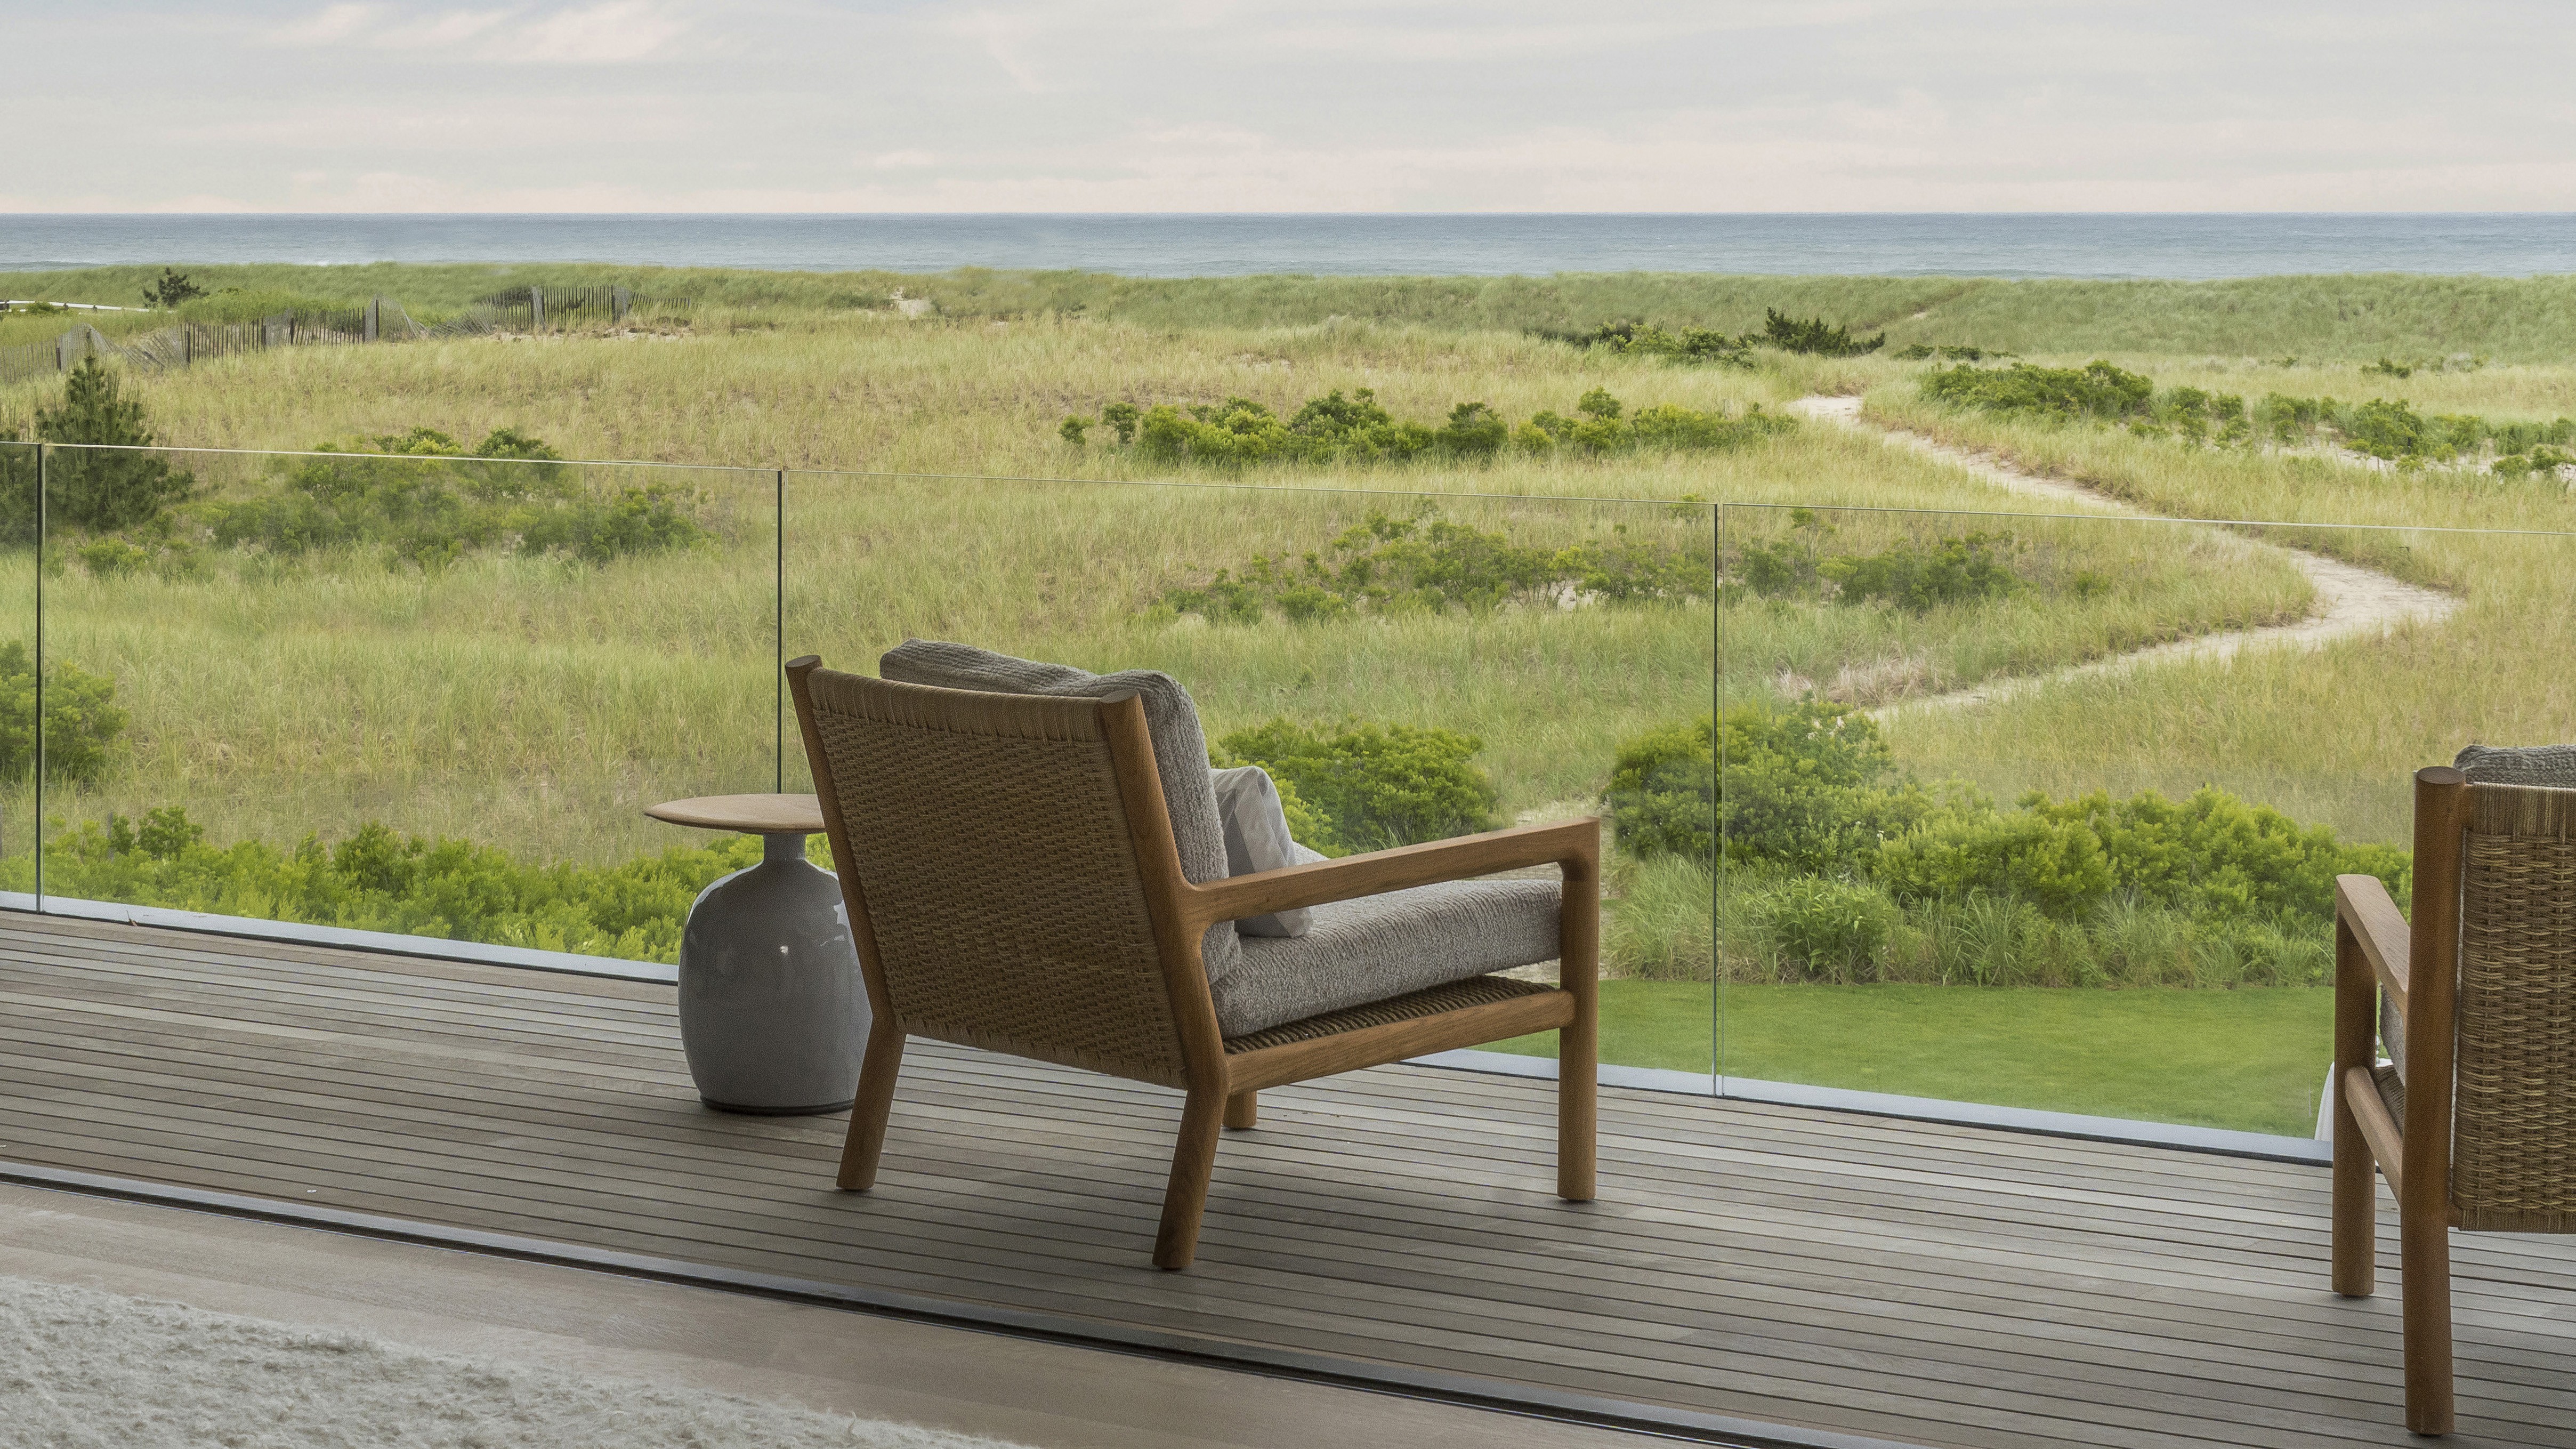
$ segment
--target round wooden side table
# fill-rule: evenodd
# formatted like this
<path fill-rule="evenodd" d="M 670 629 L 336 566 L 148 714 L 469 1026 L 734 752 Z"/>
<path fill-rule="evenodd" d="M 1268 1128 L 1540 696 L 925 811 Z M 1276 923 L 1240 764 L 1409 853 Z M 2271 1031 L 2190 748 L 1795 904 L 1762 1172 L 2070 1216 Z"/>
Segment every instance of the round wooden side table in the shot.
<path fill-rule="evenodd" d="M 678 1013 L 685 1056 L 702 1101 L 719 1110 L 782 1115 L 829 1113 L 847 1109 L 853 1101 L 871 1014 L 838 881 L 805 859 L 805 839 L 824 830 L 819 804 L 813 795 L 759 794 L 691 798 L 654 805 L 645 813 L 668 823 L 762 835 L 763 861 L 711 883 L 696 899 L 685 925 L 678 967 Z"/>

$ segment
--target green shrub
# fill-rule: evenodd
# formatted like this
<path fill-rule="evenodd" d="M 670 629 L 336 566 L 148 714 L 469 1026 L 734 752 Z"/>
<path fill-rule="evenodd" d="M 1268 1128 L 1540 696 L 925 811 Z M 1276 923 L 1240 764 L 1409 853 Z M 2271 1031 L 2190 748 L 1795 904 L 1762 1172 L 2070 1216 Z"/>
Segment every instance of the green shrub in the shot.
<path fill-rule="evenodd" d="M 2496 458 L 2491 469 L 2499 477 L 2530 477 L 2552 478 L 2562 469 L 2576 466 L 2576 454 L 2548 445 L 2530 445 L 2527 455 L 2507 454 Z"/>
<path fill-rule="evenodd" d="M 47 888 L 64 896 L 661 962 L 676 960 L 681 929 L 696 895 L 721 875 L 758 862 L 760 843 L 750 837 L 729 837 L 705 847 L 682 846 L 606 868 L 532 864 L 493 847 L 402 835 L 373 822 L 329 848 L 312 835 L 288 851 L 258 840 L 211 846 L 181 808 L 164 808 L 134 820 L 88 821 L 50 842 L 46 859 Z M 6 863 L 11 870 L 31 868 L 23 857 Z"/>
<path fill-rule="evenodd" d="M 1928 808 L 1912 792 L 1894 784 L 1895 769 L 1870 717 L 1846 706 L 1811 700 L 1774 712 L 1750 705 L 1728 712 L 1717 741 L 1726 763 L 1719 789 L 1725 860 L 1731 862 L 1776 862 L 1808 873 L 1839 874 L 1873 849 L 1882 837 L 1909 828 Z"/>
<path fill-rule="evenodd" d="M 1746 982 L 1904 983 L 1958 986 L 2223 989 L 2246 986 L 2317 986 L 2332 978 L 2331 932 L 2310 921 L 2275 917 L 2217 918 L 2115 895 L 2078 919 L 2054 919 L 2027 901 L 1995 894 L 1895 902 L 1860 883 L 1832 879 L 1772 877 L 1733 871 L 1720 887 L 1714 921 L 1688 922 L 1674 905 L 1651 901 L 1631 918 L 1627 900 L 1616 902 L 1605 925 L 1605 961 L 1634 974 L 1674 975 L 1698 968 L 1697 943 L 1714 935 L 1712 969 Z"/>
<path fill-rule="evenodd" d="M 43 695 L 44 760 L 48 777 L 75 782 L 94 780 L 105 772 L 111 747 L 130 722 L 127 713 L 116 704 L 113 680 L 88 673 L 66 660 L 47 663 Z M 17 780 L 31 772 L 37 759 L 37 693 L 35 670 L 23 643 L 0 643 L 0 779 Z"/>
<path fill-rule="evenodd" d="M 1883 891 L 1868 884 L 1812 876 L 1793 879 L 1768 896 L 1760 906 L 1761 921 L 1781 957 L 1801 968 L 1806 979 L 1846 983 L 1874 979 L 1876 965 L 1902 915 L 1893 900 Z"/>
<path fill-rule="evenodd" d="M 2333 411 L 2326 399 L 2293 397 L 2275 392 L 2266 394 L 2258 410 L 2273 440 L 2284 445 L 2297 442 L 2318 427 Z"/>
<path fill-rule="evenodd" d="M 658 482 L 602 494 L 582 487 L 552 448 L 512 429 L 495 430 L 470 455 L 444 433 L 418 426 L 406 434 L 374 437 L 371 450 L 320 448 L 325 456 L 288 463 L 276 491 L 260 498 L 205 503 L 198 510 L 217 545 L 254 546 L 284 558 L 332 548 L 379 547 L 391 561 L 424 567 L 451 562 L 465 553 L 496 549 L 602 564 L 620 557 L 689 548 L 711 537 L 695 517 L 696 495 L 684 486 Z"/>
<path fill-rule="evenodd" d="M 2235 918 L 2274 916 L 2329 923 L 2334 914 L 2334 877 L 2342 873 L 2379 876 L 2400 900 L 2411 890 L 2410 857 L 2395 846 L 2339 843 L 2330 827 L 2304 827 L 2271 807 L 2252 804 L 2209 786 L 2178 803 L 2152 791 L 2117 801 L 2100 791 L 2055 804 L 2036 794 L 2022 802 L 2026 813 L 2086 827 L 2100 838 L 2117 886 L 2144 899 L 2206 914 Z"/>
<path fill-rule="evenodd" d="M 1853 339 L 1846 326 L 1826 324 L 1821 317 L 1801 321 L 1766 307 L 1765 329 L 1759 340 L 1769 345 L 1794 353 L 1835 357 L 1850 357 L 1875 352 L 1885 345 L 1885 333 L 1864 341 Z"/>
<path fill-rule="evenodd" d="M 1951 406 L 2008 415 L 2021 414 L 2062 418 L 2129 419 L 2147 414 L 2154 391 L 2152 380 L 2098 359 L 2079 369 L 2053 368 L 2018 362 L 2004 369 L 1983 369 L 1965 365 L 1931 369 L 1919 385 L 1925 398 Z"/>
<path fill-rule="evenodd" d="M 1255 400 L 1233 396 L 1218 404 L 1140 409 L 1129 403 L 1108 404 L 1101 415 L 1123 447 L 1131 437 L 1139 455 L 1162 464 L 1190 462 L 1230 467 L 1269 463 L 1313 464 L 1410 460 L 1424 457 L 1489 460 L 1512 444 L 1541 453 L 1562 446 L 1598 453 L 1641 449 L 1712 450 L 1741 446 L 1792 430 L 1797 420 L 1752 406 L 1742 415 L 1697 411 L 1670 404 L 1651 406 L 1623 422 L 1619 401 L 1596 387 L 1577 404 L 1589 419 L 1578 423 L 1546 410 L 1517 427 L 1482 402 L 1460 402 L 1438 428 L 1392 417 L 1366 388 L 1346 397 L 1340 390 L 1310 400 L 1286 421 Z M 1089 421 L 1076 416 L 1059 424 L 1058 435 L 1078 444 Z"/>
<path fill-rule="evenodd" d="M 2287 447 L 2323 431 L 2359 453 L 2406 465 L 2452 460 L 2493 441 L 2499 455 L 2516 455 L 2538 445 L 2576 443 L 2576 419 L 2561 418 L 2548 422 L 2497 422 L 2469 414 L 2423 415 L 2403 400 L 2377 399 L 2348 407 L 2326 398 L 2301 398 L 2273 392 L 2249 408 L 2242 397 L 2183 386 L 2157 392 L 2150 380 L 2098 360 L 2079 371 L 2018 364 L 2006 369 L 1934 368 L 1920 383 L 1923 396 L 1946 405 L 2012 415 L 2089 419 L 2126 425 L 2138 436 L 2172 436 L 2193 444 L 2248 445 L 2260 438 Z M 2498 469 L 2513 477 L 2533 470 L 2527 464 Z"/>
<path fill-rule="evenodd" d="M 2384 459 L 2425 456 L 2429 449 L 2440 447 L 2437 428 L 2402 401 L 2374 400 L 2350 410 L 2341 421 L 2346 440 L 2358 451 Z"/>
<path fill-rule="evenodd" d="M 1402 460 L 1424 455 L 1445 443 L 1441 432 L 1419 424 L 1396 420 L 1377 403 L 1373 390 L 1361 389 L 1351 398 L 1338 391 L 1308 401 L 1291 420 L 1283 421 L 1260 402 L 1233 396 L 1218 404 L 1191 407 L 1187 412 L 1169 405 L 1154 406 L 1135 419 L 1135 447 L 1144 457 L 1162 462 L 1192 461 L 1230 466 L 1264 462 L 1305 462 Z M 1129 431 L 1110 415 L 1115 408 L 1135 418 L 1133 404 L 1112 404 L 1103 412 L 1123 444 Z M 1475 446 L 1486 441 L 1479 432 Z"/>
<path fill-rule="evenodd" d="M 148 452 L 87 451 L 75 448 L 52 453 L 45 468 L 45 513 L 49 522 L 98 531 L 130 528 L 156 520 L 167 506 L 186 497 L 193 487 L 193 475 L 173 469 L 165 458 Z M 35 437 L 51 443 L 148 448 L 156 442 L 139 400 L 121 397 L 117 376 L 91 355 L 66 377 L 63 400 L 54 408 L 36 408 Z"/>
<path fill-rule="evenodd" d="M 1873 720 L 1853 707 L 1810 699 L 1776 711 L 1752 704 L 1726 712 L 1721 731 L 1712 717 L 1650 731 L 1623 743 L 1616 755 L 1605 799 L 1619 847 L 1640 858 L 1671 855 L 1703 860 L 1714 858 L 1721 804 L 1728 863 L 1777 863 L 1813 873 L 1841 873 L 1876 851 L 1880 839 L 1908 830 L 1931 815 L 1938 802 L 1898 772 Z M 1723 800 L 1715 757 L 1724 751 Z"/>
<path fill-rule="evenodd" d="M 1880 601 L 1919 615 L 1937 607 L 2008 597 L 2029 587 L 2014 565 L 2024 546 L 2007 530 L 1939 537 L 1928 545 L 1905 540 L 1875 554 L 1825 554 L 1822 543 L 1837 530 L 1806 509 L 1791 510 L 1792 531 L 1778 539 L 1751 539 L 1737 545 L 1736 572 L 1746 588 L 1763 598 L 1807 598 L 1823 593 L 1828 582 L 1835 601 L 1852 604 Z"/>
<path fill-rule="evenodd" d="M 2117 895 L 2206 917 L 2226 919 L 2284 918 L 2321 926 L 2332 921 L 2334 876 L 2349 873 L 2379 876 L 2401 897 L 2409 887 L 2407 856 L 2391 846 L 2341 844 L 2326 827 L 2303 827 L 2278 812 L 2206 786 L 2181 803 L 2151 791 L 2120 801 L 2101 791 L 2059 803 L 2034 794 L 2014 812 L 1944 819 L 1884 845 L 1866 869 L 1902 899 L 1917 900 L 1987 893 L 2028 901 L 2056 919 L 2076 919 Z"/>
<path fill-rule="evenodd" d="M 1967 345 L 1939 345 L 1916 343 L 1889 355 L 1897 360 L 1914 361 L 1934 359 L 1957 362 L 1973 362 L 1993 358 L 2011 357 L 2015 354 Z"/>
<path fill-rule="evenodd" d="M 1943 536 L 1928 548 L 1903 543 L 1873 556 L 1841 556 L 1821 563 L 1818 572 L 1840 584 L 1838 598 L 1851 602 L 1883 601 L 1912 613 L 1925 613 L 1936 607 L 2006 597 L 2026 587 L 2010 563 L 2017 544 L 2010 532 L 1980 532 L 1957 537 Z"/>
<path fill-rule="evenodd" d="M 1479 738 L 1443 729 L 1355 723 L 1336 727 L 1303 725 L 1278 719 L 1221 737 L 1210 757 L 1219 768 L 1257 763 L 1279 784 L 1284 799 L 1292 793 L 1312 816 L 1314 836 L 1297 835 L 1301 842 L 1330 856 L 1380 849 L 1490 830 L 1499 793 L 1489 778 L 1470 762 L 1483 745 Z"/>
<path fill-rule="evenodd" d="M 2510 454 L 2526 452 L 2546 444 L 2559 449 L 2576 444 L 2576 419 L 2561 417 L 2548 422 L 2512 421 L 2487 425 L 2486 434 L 2499 453 Z"/>
<path fill-rule="evenodd" d="M 1577 346 L 1617 354 L 1657 357 L 1679 362 L 1710 363 L 1749 369 L 1755 365 L 1750 353 L 1752 339 L 1736 337 L 1709 329 L 1685 327 L 1673 331 L 1645 322 L 1625 321 L 1605 325 L 1588 334 L 1547 334 Z"/>
<path fill-rule="evenodd" d="M 1631 856 L 1645 861 L 1669 857 L 1692 861 L 1714 861 L 1716 777 L 1713 749 L 1713 716 L 1699 721 L 1656 728 L 1620 744 L 1605 797 L 1616 844 Z"/>
<path fill-rule="evenodd" d="M 2072 919 L 2108 898 L 2116 879 L 2099 836 L 2082 824 L 2024 812 L 1946 819 L 1885 843 L 1859 865 L 1903 899 L 1964 898 L 1982 893 L 2031 903 L 2055 918 Z"/>
<path fill-rule="evenodd" d="M 154 557 L 151 551 L 122 539 L 101 537 L 75 549 L 74 554 L 93 577 L 107 579 L 138 571 L 148 566 Z"/>
<path fill-rule="evenodd" d="M 1376 511 L 1294 565 L 1283 557 L 1256 556 L 1237 570 L 1220 570 L 1206 583 L 1167 587 L 1157 603 L 1178 613 L 1196 613 L 1213 623 L 1257 623 L 1273 609 L 1294 623 L 1330 621 L 1361 611 L 1382 614 L 1492 608 L 1514 600 L 1560 601 L 1567 591 L 1621 604 L 1709 597 L 1715 584 L 1708 551 L 1690 543 L 1678 548 L 1635 540 L 1587 540 L 1557 551 L 1515 544 L 1506 535 L 1439 518 L 1429 510 L 1408 520 Z"/>

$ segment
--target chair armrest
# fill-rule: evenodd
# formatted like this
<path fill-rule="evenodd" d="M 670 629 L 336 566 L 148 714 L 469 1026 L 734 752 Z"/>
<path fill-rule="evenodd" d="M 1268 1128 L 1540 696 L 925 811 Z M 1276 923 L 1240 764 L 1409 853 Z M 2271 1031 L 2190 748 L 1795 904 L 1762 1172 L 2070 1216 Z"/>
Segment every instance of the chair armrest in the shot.
<path fill-rule="evenodd" d="M 1526 827 L 1443 840 L 1310 864 L 1299 865 L 1185 887 L 1182 904 L 1188 931 L 1194 933 L 1214 923 L 1541 865 L 1562 865 L 1568 883 L 1599 880 L 1600 821 L 1589 818 L 1560 824 Z"/>
<path fill-rule="evenodd" d="M 2383 882 L 2375 876 L 2349 874 L 2336 877 L 2336 903 L 2338 919 L 2349 929 L 2388 996 L 2394 1012 L 2401 1021 L 2405 1018 L 2408 987 L 2408 967 L 2411 933 L 2409 925 L 2396 908 Z"/>

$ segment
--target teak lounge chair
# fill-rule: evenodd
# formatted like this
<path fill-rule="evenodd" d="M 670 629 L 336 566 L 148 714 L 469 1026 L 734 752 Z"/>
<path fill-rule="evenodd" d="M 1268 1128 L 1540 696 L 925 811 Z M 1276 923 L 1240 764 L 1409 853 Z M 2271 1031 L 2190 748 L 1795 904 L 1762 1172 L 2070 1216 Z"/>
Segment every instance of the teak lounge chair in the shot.
<path fill-rule="evenodd" d="M 1225 878 L 1190 880 L 1174 822 L 1187 819 L 1195 851 L 1215 808 L 1167 809 L 1164 777 L 1203 792 L 1206 752 L 1185 693 L 1158 674 L 1162 709 L 1183 711 L 1168 743 L 1149 729 L 1147 700 L 1104 677 L 941 645 L 908 645 L 885 659 L 887 673 L 955 663 L 922 650 L 976 656 L 941 677 L 1001 678 L 1003 670 L 1052 672 L 1010 681 L 1057 693 L 947 689 L 827 671 L 811 655 L 786 665 L 874 1016 L 837 1184 L 861 1192 L 873 1185 L 906 1038 L 913 1034 L 1181 1089 L 1187 1092 L 1152 1261 L 1171 1270 L 1192 1262 L 1221 1127 L 1252 1128 L 1261 1089 L 1550 1029 L 1559 1031 L 1557 1195 L 1579 1202 L 1594 1197 L 1599 835 L 1597 820 L 1507 830 Z M 1523 921 L 1519 952 L 1558 955 L 1559 988 L 1482 974 L 1470 948 L 1437 965 L 1456 978 L 1269 1024 L 1317 980 L 1393 942 L 1413 958 L 1444 955 L 1430 935 L 1451 915 L 1471 949 L 1478 903 L 1522 901 L 1540 890 L 1553 929 L 1533 948 Z M 1311 967 L 1260 984 L 1257 949 L 1237 943 L 1233 921 L 1309 906 L 1343 924 L 1273 952 Z M 1517 881 L 1434 887 L 1512 869 L 1554 864 L 1564 883 Z M 1207 960 L 1225 953 L 1225 1011 L 1258 1029 L 1225 1031 Z"/>
<path fill-rule="evenodd" d="M 2375 1162 L 2398 1199 L 2406 1426 L 2418 1434 L 2447 1434 L 2455 1425 L 2449 1231 L 2576 1232 L 2576 790 L 2471 782 L 2459 769 L 2432 766 L 2416 774 L 2411 922 L 2400 916 L 2378 878 L 2350 874 L 2337 879 L 2336 1053 L 2333 1128 L 2332 1287 L 2342 1296 L 2368 1296 L 2374 1288 Z M 2374 1038 L 2384 1038 L 2393 1062 L 2380 1065 Z"/>

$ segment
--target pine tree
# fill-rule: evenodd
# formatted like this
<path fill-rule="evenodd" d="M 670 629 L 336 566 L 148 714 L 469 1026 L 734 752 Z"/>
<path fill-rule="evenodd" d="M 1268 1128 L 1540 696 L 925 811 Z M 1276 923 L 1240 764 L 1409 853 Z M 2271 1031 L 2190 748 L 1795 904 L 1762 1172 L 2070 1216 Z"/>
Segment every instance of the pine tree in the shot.
<path fill-rule="evenodd" d="M 48 458 L 46 511 L 49 521 L 99 531 L 129 528 L 156 518 L 165 506 L 186 497 L 194 482 L 190 474 L 175 470 L 158 454 L 64 448 L 53 451 Z M 36 408 L 36 438 L 48 443 L 147 448 L 155 443 L 140 401 L 121 397 L 116 376 L 92 355 L 66 378 L 64 399 L 58 408 Z"/>
<path fill-rule="evenodd" d="M 208 295 L 205 289 L 192 283 L 186 274 L 178 274 L 166 266 L 162 276 L 154 283 L 146 287 L 143 294 L 146 305 L 164 308 L 174 308 L 192 298 Z"/>

